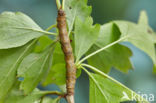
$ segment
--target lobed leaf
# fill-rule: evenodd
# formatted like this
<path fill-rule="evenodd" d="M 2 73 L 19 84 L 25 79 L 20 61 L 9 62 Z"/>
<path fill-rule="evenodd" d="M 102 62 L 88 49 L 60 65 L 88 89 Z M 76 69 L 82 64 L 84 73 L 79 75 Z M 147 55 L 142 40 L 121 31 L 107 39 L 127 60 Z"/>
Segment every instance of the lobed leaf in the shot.
<path fill-rule="evenodd" d="M 39 53 L 45 50 L 49 45 L 53 43 L 53 40 L 48 37 L 49 36 L 44 35 L 42 36 L 38 39 L 37 45 L 35 47 L 34 52 Z"/>
<path fill-rule="evenodd" d="M 76 18 L 78 17 L 82 20 L 84 21 L 86 18 L 86 17 L 90 16 L 92 9 L 90 6 L 87 6 L 87 1 L 89 0 L 66 0 L 65 3 L 65 10 L 67 17 L 68 28 L 69 28 L 68 34 L 70 34 L 73 28 L 74 24 Z"/>
<path fill-rule="evenodd" d="M 44 85 L 42 86 L 46 86 L 46 85 L 54 83 L 55 84 L 65 84 L 65 80 L 64 75 L 66 72 L 65 73 L 66 70 L 64 56 L 63 52 L 62 52 L 60 43 L 56 43 L 55 49 L 53 53 L 52 64 L 52 65 L 48 74 L 42 84 Z M 61 74 L 63 75 L 60 77 L 64 77 L 62 78 L 56 78 Z M 60 64 L 61 64 L 61 66 L 57 65 Z M 60 69 L 57 69 L 58 66 Z"/>
<path fill-rule="evenodd" d="M 19 89 L 20 82 L 18 81 L 17 81 L 14 87 L 9 93 L 5 100 L 5 103 L 37 103 L 35 102 L 40 103 L 41 99 L 41 97 L 42 97 L 49 93 L 51 91 L 41 91 L 36 88 L 32 91 L 33 92 L 28 95 L 23 95 L 25 94 L 21 91 Z M 42 103 L 44 103 L 43 101 Z"/>
<path fill-rule="evenodd" d="M 54 83 L 54 84 L 58 85 L 62 85 L 66 83 L 66 67 L 64 63 L 60 63 L 53 65 L 52 68 L 51 68 L 49 73 L 46 78 L 46 82 L 45 80 L 43 84 L 45 86 L 46 85 Z"/>
<path fill-rule="evenodd" d="M 144 99 L 140 96 L 131 90 L 126 87 L 121 86 L 123 85 L 118 84 L 111 80 L 107 78 L 100 75 L 95 74 L 91 73 L 89 74 L 90 76 L 90 103 L 119 103 L 125 101 L 133 101 L 133 100 L 137 101 L 141 103 L 150 103 Z"/>
<path fill-rule="evenodd" d="M 35 40 L 33 41 L 32 41 L 22 47 L 15 48 L 3 50 L 0 50 L 0 103 L 4 101 L 3 100 L 7 94 L 10 89 L 11 89 L 13 85 L 16 80 L 16 74 L 18 67 L 23 59 L 24 59 L 24 57 L 28 55 L 32 50 L 36 42 L 36 40 Z"/>
<path fill-rule="evenodd" d="M 18 77 L 22 77 L 25 79 L 21 82 L 20 89 L 24 90 L 25 94 L 27 94 L 33 91 L 34 87 L 35 89 L 36 87 L 43 78 L 50 68 L 52 63 L 51 64 L 52 55 L 52 53 L 51 55 L 53 48 L 49 46 L 44 52 L 40 53 L 33 53 L 29 55 L 25 58 L 24 59 L 20 65 L 18 69 Z"/>
<path fill-rule="evenodd" d="M 13 90 L 9 95 L 6 100 L 5 103 L 35 103 L 35 101 L 39 101 L 42 96 L 46 94 L 42 92 L 36 89 L 37 90 L 35 90 L 30 94 L 27 96 L 24 95 L 20 92 L 22 91 L 17 90 Z"/>
<path fill-rule="evenodd" d="M 33 20 L 24 14 L 20 12 L 12 13 L 14 12 L 2 12 L 4 13 L 0 14 L 0 49 L 6 49 L 10 48 L 17 47 L 21 46 L 25 44 L 31 40 L 35 38 L 37 38 L 44 34 L 42 31 L 43 31 Z"/>
<path fill-rule="evenodd" d="M 123 72 L 128 73 L 128 70 L 131 69 L 132 69 L 132 64 L 131 66 L 130 58 L 132 55 L 132 53 L 130 49 L 120 44 L 116 44 L 111 47 L 89 58 L 88 61 L 89 64 L 92 65 L 97 68 L 100 68 L 100 70 L 106 73 L 108 73 L 112 67 L 114 67 L 119 70 Z M 96 42 L 95 43 L 88 52 L 87 54 L 89 54 L 96 51 L 97 50 L 108 45 L 113 42 L 118 40 L 119 39 L 121 34 L 117 26 L 113 23 L 109 23 L 102 26 L 101 27 L 99 36 Z"/>
<path fill-rule="evenodd" d="M 135 46 L 142 50 L 150 56 L 153 61 L 154 67 L 155 70 L 156 68 L 156 55 L 155 48 L 156 40 L 156 36 L 155 34 L 149 26 L 148 23 L 147 17 L 145 13 L 146 12 L 142 12 L 141 16 L 140 17 L 139 24 L 131 23 L 133 22 L 123 21 L 114 21 L 114 23 L 116 23 L 119 28 L 121 32 L 122 36 L 128 35 L 128 38 L 124 40 L 127 41 L 131 43 Z"/>
<path fill-rule="evenodd" d="M 77 18 L 75 24 L 75 28 L 74 33 L 75 33 L 74 37 L 75 45 L 75 51 L 76 61 L 77 63 L 79 59 L 88 51 L 90 47 L 94 44 L 98 37 L 100 28 L 100 25 L 97 24 L 93 26 L 92 23 L 93 25 L 93 21 L 91 17 L 88 17 L 85 21 L 84 23 L 81 19 Z"/>

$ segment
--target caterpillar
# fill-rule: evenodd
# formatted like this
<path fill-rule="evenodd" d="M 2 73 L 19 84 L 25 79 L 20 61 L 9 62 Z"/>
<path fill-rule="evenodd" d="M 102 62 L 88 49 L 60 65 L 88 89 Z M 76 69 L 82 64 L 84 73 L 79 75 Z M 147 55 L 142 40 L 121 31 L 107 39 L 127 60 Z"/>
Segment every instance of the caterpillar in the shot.
<path fill-rule="evenodd" d="M 72 48 L 70 43 L 70 39 L 68 35 L 66 20 L 66 16 L 64 10 L 60 9 L 58 11 L 57 23 L 57 27 L 59 31 L 59 36 L 62 50 L 65 56 L 66 66 L 67 71 L 66 74 L 66 82 L 67 94 L 66 99 L 73 100 L 74 100 L 74 91 L 76 79 L 76 69 L 74 61 L 74 57 Z M 73 103 L 73 101 L 71 102 Z"/>

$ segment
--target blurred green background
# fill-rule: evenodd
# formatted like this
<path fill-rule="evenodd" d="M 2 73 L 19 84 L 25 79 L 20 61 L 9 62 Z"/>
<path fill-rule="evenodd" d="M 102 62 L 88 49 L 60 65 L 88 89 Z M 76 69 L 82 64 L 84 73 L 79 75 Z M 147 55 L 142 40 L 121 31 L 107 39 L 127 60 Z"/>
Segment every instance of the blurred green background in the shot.
<path fill-rule="evenodd" d="M 93 6 L 93 10 L 92 15 L 96 24 L 97 23 L 103 24 L 113 20 L 127 20 L 135 22 L 137 22 L 138 17 L 141 10 L 146 10 L 149 17 L 149 22 L 152 27 L 152 28 L 156 30 L 156 0 L 89 0 L 88 4 Z M 151 59 L 143 52 L 129 43 L 124 43 L 124 45 L 127 45 L 133 52 L 133 56 L 131 60 L 134 66 L 134 70 L 129 72 L 128 74 L 124 74 L 114 69 L 110 72 L 110 75 L 138 93 L 139 92 L 145 94 L 154 94 L 156 99 L 156 76 L 152 74 L 152 67 L 153 65 Z M 0 12 L 7 11 L 20 11 L 25 13 L 28 15 L 35 21 L 44 29 L 51 25 L 52 24 L 56 23 L 56 17 L 57 13 L 56 9 L 55 0 L 0 0 Z M 83 72 L 81 76 L 77 81 L 76 88 L 76 103 L 88 103 L 89 101 L 89 83 L 87 75 Z M 54 90 L 58 88 L 54 85 L 50 85 L 45 88 L 41 87 L 39 88 L 43 89 L 47 89 Z M 61 103 L 64 103 L 63 99 Z M 150 102 L 152 103 L 156 103 L 156 101 L 154 102 Z"/>

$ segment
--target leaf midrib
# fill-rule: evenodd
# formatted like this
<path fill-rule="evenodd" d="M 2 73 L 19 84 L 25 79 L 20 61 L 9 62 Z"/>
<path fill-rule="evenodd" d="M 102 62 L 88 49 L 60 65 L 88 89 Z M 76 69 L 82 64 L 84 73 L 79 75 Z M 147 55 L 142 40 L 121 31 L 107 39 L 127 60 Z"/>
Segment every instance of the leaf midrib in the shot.
<path fill-rule="evenodd" d="M 48 54 L 43 62 L 43 65 L 42 63 L 41 68 L 39 72 L 37 73 L 40 75 L 46 63 L 47 59 L 49 56 Z M 38 78 L 37 76 L 35 79 L 33 79 L 32 83 L 33 85 Z"/>
<path fill-rule="evenodd" d="M 103 93 L 102 89 L 95 79 L 90 72 L 89 75 L 97 87 L 101 93 L 106 99 L 107 103 L 109 103 L 107 99 L 108 99 L 104 92 Z"/>
<path fill-rule="evenodd" d="M 29 68 L 34 64 L 41 58 L 46 54 L 43 54 L 42 56 L 35 58 L 34 62 L 33 62 L 26 68 Z M 30 69 L 27 69 L 23 72 L 26 72 Z M 22 75 L 21 73 L 20 75 Z"/>

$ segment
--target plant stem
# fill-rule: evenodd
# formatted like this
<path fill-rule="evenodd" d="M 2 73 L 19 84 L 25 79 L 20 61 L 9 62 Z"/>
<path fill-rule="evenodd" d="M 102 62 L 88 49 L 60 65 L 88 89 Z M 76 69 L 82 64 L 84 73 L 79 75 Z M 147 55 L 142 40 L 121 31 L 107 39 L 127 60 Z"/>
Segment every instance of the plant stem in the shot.
<path fill-rule="evenodd" d="M 58 9 L 62 8 L 61 7 L 61 5 L 60 0 L 56 0 L 56 4 Z"/>
<path fill-rule="evenodd" d="M 46 31 L 48 31 L 52 29 L 53 28 L 57 27 L 56 23 L 55 25 L 52 25 L 45 30 Z"/>
<path fill-rule="evenodd" d="M 62 0 L 62 10 L 64 10 L 65 2 L 65 0 Z"/>
<path fill-rule="evenodd" d="M 101 52 L 106 49 L 120 42 L 128 37 L 129 36 L 124 36 L 126 37 L 123 37 L 116 41 L 111 43 L 108 45 L 102 48 L 101 48 L 98 50 L 90 54 L 82 59 L 77 63 L 75 64 L 79 65 L 86 60 L 91 57 L 95 55 L 100 52 Z"/>
<path fill-rule="evenodd" d="M 42 92 L 46 95 L 54 95 L 63 96 L 64 94 L 60 92 L 56 91 L 44 91 Z"/>
<path fill-rule="evenodd" d="M 65 13 L 61 8 L 59 11 L 58 9 L 57 25 L 59 32 L 60 41 L 62 49 L 63 52 L 65 56 L 66 68 L 67 69 L 66 76 L 66 83 L 67 93 L 66 98 L 68 102 L 69 103 L 74 103 L 74 91 L 76 79 L 76 67 L 74 62 L 74 58 L 72 48 L 70 42 L 70 41 L 67 30 L 66 18 Z"/>
<path fill-rule="evenodd" d="M 90 65 L 86 64 L 81 64 L 81 65 L 91 69 L 92 70 L 97 73 L 113 81 L 127 89 L 129 90 L 131 90 L 119 82 L 108 75 L 102 72 L 96 68 Z"/>
<path fill-rule="evenodd" d="M 86 64 L 81 64 L 81 66 L 85 66 L 85 67 L 89 68 L 95 72 L 107 78 L 108 78 L 113 81 L 116 82 L 116 83 L 121 85 L 127 89 L 129 89 L 122 84 L 111 77 L 106 74 L 102 72 L 96 68 L 90 65 Z M 82 69 L 83 69 L 83 68 L 82 67 Z"/>
<path fill-rule="evenodd" d="M 57 95 L 58 97 L 57 96 L 57 101 L 62 98 L 65 97 L 65 94 L 57 91 L 42 91 L 43 95 L 44 94 L 41 98 L 41 99 L 40 103 L 44 102 L 43 101 L 43 98 L 47 95 Z"/>

